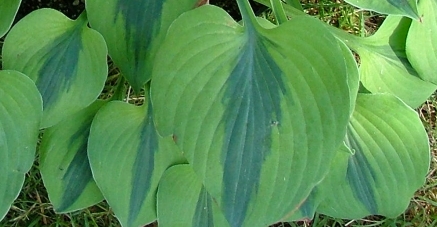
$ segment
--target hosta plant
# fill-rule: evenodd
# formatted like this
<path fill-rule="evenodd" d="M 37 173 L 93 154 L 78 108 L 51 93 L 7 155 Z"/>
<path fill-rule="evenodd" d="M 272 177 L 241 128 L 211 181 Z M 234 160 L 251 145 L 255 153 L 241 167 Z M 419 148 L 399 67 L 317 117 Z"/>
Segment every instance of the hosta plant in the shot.
<path fill-rule="evenodd" d="M 161 226 L 265 226 L 282 221 L 293 221 L 312 217 L 316 212 L 340 218 L 358 218 L 374 214 L 395 217 L 405 210 L 412 195 L 424 182 L 430 159 L 427 134 L 413 109 L 423 103 L 436 88 L 437 42 L 432 32 L 437 30 L 436 4 L 435 0 L 402 0 L 348 1 L 353 5 L 389 15 L 377 33 L 369 37 L 355 37 L 304 14 L 298 1 L 256 0 L 273 9 L 275 23 L 255 16 L 247 0 L 237 0 L 243 19 L 238 23 L 224 11 L 201 0 L 86 0 L 86 10 L 74 21 L 54 9 L 40 9 L 31 13 L 9 29 L 21 0 L 3 0 L 0 6 L 0 36 L 5 36 L 0 75 L 0 190 L 0 217 L 4 217 L 23 186 L 24 175 L 30 168 L 35 157 L 38 135 L 42 135 L 38 146 L 40 171 L 55 212 L 66 213 L 85 208 L 106 199 L 122 226 L 141 226 L 156 221 Z M 112 98 L 105 100 L 98 99 L 108 74 L 107 55 L 122 72 Z M 143 105 L 128 104 L 124 88 L 125 82 L 144 99 Z M 358 62 L 351 49 L 360 57 Z"/>

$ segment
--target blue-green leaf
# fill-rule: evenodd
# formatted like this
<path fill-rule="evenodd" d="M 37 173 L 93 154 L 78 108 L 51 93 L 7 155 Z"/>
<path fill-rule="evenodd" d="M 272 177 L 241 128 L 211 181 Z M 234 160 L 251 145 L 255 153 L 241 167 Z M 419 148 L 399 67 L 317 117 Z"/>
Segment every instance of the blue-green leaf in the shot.
<path fill-rule="evenodd" d="M 141 226 L 156 220 L 156 191 L 161 175 L 170 165 L 185 162 L 171 137 L 162 138 L 157 133 L 153 124 L 152 107 L 149 102 L 140 107 L 118 101 L 107 103 L 97 114 L 92 125 L 89 140 L 88 154 L 94 178 L 108 203 L 123 226 Z"/>
<path fill-rule="evenodd" d="M 1 70 L 0 75 L 0 171 L 0 209 L 0 221 L 6 215 L 12 202 L 18 195 L 24 183 L 25 174 L 31 167 L 35 157 L 35 152 L 39 131 L 38 132 L 42 114 L 42 99 L 34 83 L 26 76 L 19 72 L 8 70 Z"/>
<path fill-rule="evenodd" d="M 212 227 L 216 226 L 225 227 L 229 225 L 212 197 L 207 191 L 192 169 L 189 165 L 177 165 L 166 170 L 159 184 L 157 205 L 158 209 L 158 221 L 160 227 L 171 227 L 175 226 L 182 227 Z"/>
<path fill-rule="evenodd" d="M 56 212 L 65 213 L 85 208 L 103 200 L 103 197 L 93 179 L 87 153 L 87 148 L 89 132 L 94 115 L 105 102 L 101 101 L 97 101 L 88 107 L 70 116 L 66 119 L 52 127 L 45 130 L 40 148 L 40 171 L 51 202 Z"/>
<path fill-rule="evenodd" d="M 171 22 L 181 14 L 186 11 L 195 8 L 198 0 L 144 0 L 140 1 L 136 0 L 94 0 L 90 1 L 86 1 L 86 8 L 91 26 L 103 35 L 108 44 L 109 54 L 135 91 L 139 91 L 150 78 L 156 49 L 160 44 Z"/>
<path fill-rule="evenodd" d="M 249 11 L 245 12 L 244 27 L 238 24 L 222 10 L 213 6 L 206 6 L 183 14 L 173 23 L 163 44 L 157 55 L 151 87 L 157 129 L 164 136 L 173 135 L 198 176 L 217 203 L 231 226 L 266 226 L 279 220 L 297 208 L 326 173 L 331 159 L 342 142 L 350 112 L 350 102 L 346 63 L 343 58 L 335 58 L 343 53 L 335 38 L 316 20 L 305 17 L 296 18 L 272 29 L 267 29 L 260 25 Z M 312 30 L 312 35 L 308 36 L 307 30 Z"/>
<path fill-rule="evenodd" d="M 345 139 L 345 147 L 338 152 L 336 157 L 332 163 L 330 172 L 324 180 L 318 185 L 304 205 L 310 211 L 305 215 L 310 216 L 315 211 L 334 217 L 352 219 L 357 219 L 370 215 L 383 215 L 389 217 L 396 217 L 405 211 L 415 191 L 422 186 L 429 168 L 430 155 L 427 135 L 416 112 L 407 106 L 397 98 L 389 94 L 359 94 L 355 111 L 351 118 Z"/>
<path fill-rule="evenodd" d="M 95 31 L 87 27 L 87 19 L 84 13 L 74 22 L 61 13 L 52 9 L 40 9 L 29 14 L 13 27 L 7 36 L 3 48 L 3 68 L 16 70 L 25 73 L 35 82 L 43 98 L 44 110 L 42 128 L 49 127 L 59 122 L 67 116 L 84 108 L 96 100 L 103 88 L 107 75 L 107 50 L 102 36 Z"/>

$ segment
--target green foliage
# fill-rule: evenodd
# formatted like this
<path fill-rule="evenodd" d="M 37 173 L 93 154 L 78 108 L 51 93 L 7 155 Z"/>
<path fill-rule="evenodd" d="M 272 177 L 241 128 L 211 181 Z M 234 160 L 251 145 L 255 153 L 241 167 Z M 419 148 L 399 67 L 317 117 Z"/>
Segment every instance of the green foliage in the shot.
<path fill-rule="evenodd" d="M 86 1 L 86 11 L 75 22 L 53 9 L 37 10 L 19 21 L 6 36 L 2 54 L 4 70 L 0 71 L 0 181 L 0 218 L 4 216 L 22 187 L 24 176 L 33 162 L 39 129 L 44 129 L 40 147 L 40 170 L 52 204 L 57 212 L 69 212 L 87 207 L 105 199 L 123 226 L 141 226 L 157 220 L 160 226 L 265 226 L 281 221 L 291 221 L 314 217 L 315 212 L 342 218 L 357 218 L 375 214 L 395 217 L 405 210 L 412 195 L 423 183 L 429 166 L 429 147 L 427 135 L 417 115 L 411 108 L 422 104 L 437 87 L 433 65 L 437 60 L 434 49 L 437 44 L 430 31 L 437 29 L 433 1 L 406 0 L 371 1 L 360 7 L 390 14 L 378 32 L 371 37 L 355 37 L 306 15 L 296 1 L 262 0 L 256 1 L 272 7 L 277 25 L 255 16 L 247 0 L 236 0 L 243 18 L 239 24 L 219 7 L 204 5 L 198 0 L 120 1 Z M 124 102 L 124 79 L 120 79 L 111 100 L 98 100 L 108 71 L 106 60 L 107 53 L 137 94 L 144 94 L 142 105 L 137 106 Z M 0 33 L 4 36 L 18 7 L 2 7 L 7 18 L 0 17 Z M 360 55 L 358 65 L 351 50 Z"/>

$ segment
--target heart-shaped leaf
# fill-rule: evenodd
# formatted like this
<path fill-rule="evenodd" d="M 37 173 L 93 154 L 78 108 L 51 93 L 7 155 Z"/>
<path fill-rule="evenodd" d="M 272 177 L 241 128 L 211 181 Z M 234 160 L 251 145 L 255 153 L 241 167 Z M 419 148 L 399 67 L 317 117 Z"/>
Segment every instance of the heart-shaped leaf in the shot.
<path fill-rule="evenodd" d="M 345 59 L 332 56 L 342 56 L 343 53 L 336 40 L 317 20 L 307 17 L 298 17 L 273 29 L 266 29 L 262 27 L 247 6 L 248 2 L 238 1 L 243 10 L 244 27 L 237 23 L 223 10 L 213 6 L 205 6 L 181 15 L 171 26 L 155 61 L 152 83 L 152 98 L 157 129 L 164 136 L 172 134 L 207 190 L 216 201 L 231 226 L 265 226 L 277 221 L 299 206 L 317 182 L 321 180 L 329 168 L 329 161 L 342 141 L 350 112 L 350 102 Z"/>
<path fill-rule="evenodd" d="M 65 117 L 86 107 L 96 100 L 103 88 L 107 75 L 107 50 L 104 40 L 100 34 L 87 27 L 87 21 L 86 14 L 83 14 L 74 22 L 61 13 L 52 9 L 40 9 L 29 14 L 14 26 L 6 37 L 3 48 L 3 68 L 16 70 L 24 73 L 34 80 L 43 98 L 44 110 L 42 128 L 49 127 L 59 122 Z"/>
<path fill-rule="evenodd" d="M 157 205 L 158 209 L 158 222 L 160 227 L 171 227 L 175 226 L 182 227 L 212 227 L 216 226 L 225 227 L 230 226 L 227 222 L 216 203 L 203 186 L 201 182 L 197 177 L 190 165 L 177 165 L 166 170 L 159 184 Z"/>
<path fill-rule="evenodd" d="M 112 59 L 117 65 L 135 91 L 138 92 L 150 78 L 156 49 L 162 41 L 166 32 L 172 21 L 184 12 L 197 7 L 198 0 L 144 0 L 140 1 L 136 0 L 94 0 L 90 1 L 86 1 L 86 8 L 91 26 L 103 35 L 108 45 L 109 53 Z"/>
<path fill-rule="evenodd" d="M 324 180 L 315 189 L 301 210 L 301 216 L 312 217 L 315 211 L 334 217 L 352 219 L 357 219 L 370 215 L 383 215 L 389 217 L 396 217 L 405 211 L 414 192 L 423 185 L 429 166 L 430 157 L 428 139 L 427 135 L 416 112 L 407 106 L 397 98 L 389 94 L 359 94 L 355 110 L 349 124 L 345 140 L 346 146 L 340 150 L 332 163 L 330 172 Z"/>
<path fill-rule="evenodd" d="M 2 0 L 0 3 L 0 37 L 1 37 L 7 33 L 12 24 L 19 7 L 21 2 L 21 0 Z"/>
<path fill-rule="evenodd" d="M 158 135 L 153 124 L 151 104 L 147 103 L 140 107 L 118 101 L 114 101 L 107 104 L 98 112 L 93 122 L 90 132 L 88 154 L 94 178 L 108 203 L 123 226 L 142 226 L 156 220 L 156 190 L 162 173 L 171 165 L 185 162 L 171 137 L 163 138 Z"/>
<path fill-rule="evenodd" d="M 425 80 L 437 84 L 437 75 L 436 71 L 437 61 L 437 38 L 436 34 L 437 28 L 437 2 L 434 0 L 421 0 L 419 3 L 419 10 L 421 17 L 421 21 L 413 21 L 409 30 L 406 47 L 407 55 L 412 65 L 417 71 L 420 77 Z"/>
<path fill-rule="evenodd" d="M 376 34 L 372 36 L 364 38 L 349 35 L 340 30 L 332 29 L 335 35 L 341 39 L 351 48 L 359 54 L 360 58 L 360 79 L 365 88 L 373 93 L 390 93 L 395 95 L 412 107 L 415 108 L 421 105 L 437 88 L 437 86 L 429 82 L 424 81 L 418 77 L 417 73 L 413 68 L 406 57 L 405 48 L 406 38 L 411 21 L 410 19 L 397 16 L 388 16 Z"/>
<path fill-rule="evenodd" d="M 419 16 L 417 6 L 417 0 L 344 0 L 348 3 L 360 8 L 368 10 L 374 11 L 385 14 L 399 15 L 409 17 L 413 19 L 419 20 Z"/>
<path fill-rule="evenodd" d="M 51 202 L 56 212 L 64 213 L 82 209 L 100 202 L 103 198 L 93 178 L 88 159 L 87 151 L 87 147 L 89 132 L 94 115 L 105 102 L 101 101 L 97 101 L 88 107 L 72 115 L 56 125 L 45 130 L 40 147 L 40 171 Z"/>
<path fill-rule="evenodd" d="M 31 167 L 34 160 L 37 141 L 42 113 L 42 102 L 41 97 L 34 83 L 26 76 L 18 72 L 9 70 L 1 70 L 0 75 L 0 171 L 0 207 L 0 221 L 6 215 L 12 202 L 18 195 L 23 185 L 25 174 Z"/>

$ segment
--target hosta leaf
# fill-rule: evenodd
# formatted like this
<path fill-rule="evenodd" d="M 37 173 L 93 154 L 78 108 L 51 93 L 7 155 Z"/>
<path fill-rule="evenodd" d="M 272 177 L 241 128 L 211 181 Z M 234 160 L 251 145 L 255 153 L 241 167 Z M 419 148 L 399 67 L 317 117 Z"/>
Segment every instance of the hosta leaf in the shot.
<path fill-rule="evenodd" d="M 245 26 L 241 26 L 222 10 L 213 6 L 205 6 L 184 14 L 173 23 L 156 59 L 152 82 L 152 98 L 157 129 L 164 136 L 172 135 L 210 194 L 217 202 L 231 226 L 265 226 L 275 222 L 300 205 L 312 188 L 326 173 L 329 162 L 343 138 L 349 114 L 350 102 L 347 80 L 346 64 L 343 58 L 334 58 L 343 54 L 337 42 L 318 21 L 307 17 L 296 18 L 273 29 L 265 29 L 258 25 L 253 15 L 243 17 Z M 313 33 L 308 36 L 308 29 Z"/>
<path fill-rule="evenodd" d="M 387 14 L 400 15 L 412 18 L 413 19 L 419 20 L 419 16 L 417 8 L 417 0 L 344 0 L 347 2 L 355 6 L 363 9 L 375 11 L 380 13 Z"/>
<path fill-rule="evenodd" d="M 144 106 L 138 107 L 118 101 L 114 101 L 104 106 L 97 114 L 91 128 L 88 151 L 91 166 L 94 177 L 106 200 L 123 226 L 141 226 L 156 220 L 156 191 L 159 180 L 163 172 L 172 164 L 183 162 L 179 152 L 171 137 L 163 138 L 158 135 L 153 124 L 151 105 L 146 103 Z"/>
<path fill-rule="evenodd" d="M 216 226 L 225 227 L 229 225 L 215 202 L 211 196 L 203 186 L 201 182 L 197 177 L 190 165 L 177 165 L 166 170 L 160 182 L 157 195 L 158 199 L 157 203 L 158 211 L 158 222 L 160 227 L 171 227 L 175 226 L 182 227 L 212 227 Z"/>
<path fill-rule="evenodd" d="M 87 15 L 83 14 L 74 22 L 61 13 L 52 9 L 40 9 L 29 14 L 14 26 L 6 38 L 3 48 L 3 68 L 16 70 L 25 73 L 35 82 L 43 98 L 44 105 L 43 128 L 49 127 L 57 123 L 67 116 L 84 108 L 95 101 L 103 88 L 107 75 L 107 65 L 106 60 L 107 52 L 104 40 L 97 32 L 87 27 Z"/>
<path fill-rule="evenodd" d="M 374 214 L 395 217 L 405 211 L 414 192 L 423 185 L 429 167 L 430 155 L 427 135 L 420 120 L 415 112 L 394 96 L 387 94 L 359 94 L 357 101 L 357 105 L 348 127 L 345 143 L 350 151 L 339 151 L 331 166 L 331 170 L 329 174 L 315 190 L 312 195 L 312 201 L 304 206 L 315 207 L 321 202 L 316 211 L 333 217 L 355 219 Z"/>
<path fill-rule="evenodd" d="M 2 0 L 0 3 L 0 37 L 1 37 L 7 33 L 12 24 L 19 7 L 21 2 L 21 0 Z"/>
<path fill-rule="evenodd" d="M 93 179 L 87 153 L 87 147 L 89 132 L 94 115 L 104 103 L 103 101 L 97 101 L 88 107 L 72 115 L 66 119 L 52 127 L 45 130 L 40 149 L 40 169 L 44 183 L 49 195 L 50 200 L 56 212 L 70 212 L 90 206 L 104 199 Z"/>
<path fill-rule="evenodd" d="M 6 215 L 12 202 L 18 195 L 22 187 L 26 173 L 31 167 L 34 160 L 37 141 L 39 131 L 38 131 L 42 113 L 42 102 L 41 97 L 34 83 L 24 75 L 16 71 L 4 70 L 0 72 L 0 171 L 0 207 L 0 221 Z"/>
<path fill-rule="evenodd" d="M 419 8 L 421 17 L 421 21 L 413 21 L 408 34 L 406 47 L 407 55 L 412 65 L 417 71 L 420 77 L 425 80 L 437 84 L 436 68 L 437 64 L 437 38 L 436 34 L 437 28 L 437 2 L 434 0 L 421 0 L 419 3 Z"/>
<path fill-rule="evenodd" d="M 360 78 L 362 83 L 366 89 L 373 93 L 390 93 L 397 96 L 413 108 L 419 107 L 437 88 L 437 86 L 422 80 L 417 76 L 417 72 L 413 69 L 408 60 L 405 53 L 405 40 L 411 20 L 397 16 L 388 16 L 383 24 L 375 35 L 365 38 L 355 37 L 347 37 L 344 39 L 346 44 L 358 53 L 360 57 Z M 343 31 L 335 31 L 336 35 L 342 37 Z"/>
<path fill-rule="evenodd" d="M 139 91 L 150 78 L 156 48 L 159 46 L 171 22 L 182 13 L 196 7 L 199 0 L 95 0 L 90 1 L 86 1 L 86 8 L 91 26 L 100 32 L 104 37 L 107 42 L 110 56 L 120 69 L 135 91 Z"/>

